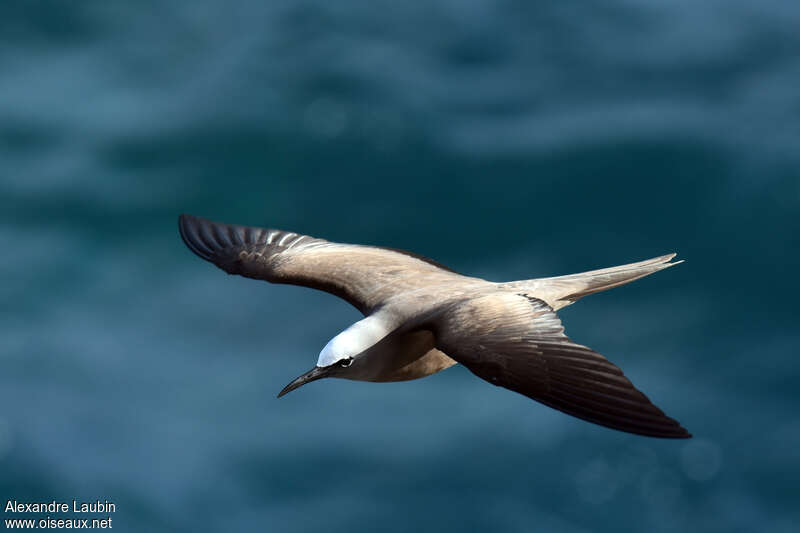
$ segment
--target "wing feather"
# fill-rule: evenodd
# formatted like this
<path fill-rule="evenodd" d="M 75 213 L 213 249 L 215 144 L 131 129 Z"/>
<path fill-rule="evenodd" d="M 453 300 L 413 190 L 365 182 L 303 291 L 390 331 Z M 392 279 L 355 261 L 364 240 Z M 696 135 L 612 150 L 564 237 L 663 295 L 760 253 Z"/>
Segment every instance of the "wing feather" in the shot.
<path fill-rule="evenodd" d="M 649 436 L 668 438 L 686 438 L 691 436 L 678 422 L 667 416 L 628 380 L 617 366 L 589 348 L 572 342 L 564 333 L 560 321 L 553 310 L 544 302 L 524 294 L 497 292 L 458 303 L 444 310 L 427 325 L 435 334 L 437 347 L 478 376 L 491 383 L 514 391 L 573 416 L 618 430 Z"/>
<path fill-rule="evenodd" d="M 344 299 L 366 314 L 395 294 L 432 284 L 442 284 L 462 276 L 428 258 L 407 251 L 377 247 L 334 243 L 292 232 L 255 227 L 223 224 L 188 215 L 180 215 L 179 228 L 182 239 L 192 252 L 229 273 L 276 283 L 300 285 L 326 291 Z"/>

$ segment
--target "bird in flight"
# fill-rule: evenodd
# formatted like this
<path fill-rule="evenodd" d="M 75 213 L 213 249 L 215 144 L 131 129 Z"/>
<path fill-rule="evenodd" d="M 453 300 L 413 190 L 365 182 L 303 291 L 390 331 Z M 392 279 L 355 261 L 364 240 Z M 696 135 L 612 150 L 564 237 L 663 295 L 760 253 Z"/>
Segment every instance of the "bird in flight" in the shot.
<path fill-rule="evenodd" d="M 334 243 L 304 235 L 272 229 L 223 224 L 188 215 L 179 216 L 179 233 L 191 251 L 229 273 L 276 283 L 299 285 L 325 291 L 348 301 L 366 316 L 331 339 L 320 352 L 316 366 L 291 382 L 279 393 L 279 397 L 309 382 L 328 377 L 377 382 L 405 381 L 427 376 L 459 363 L 483 380 L 518 393 L 577 418 L 626 432 L 661 438 L 687 438 L 691 436 L 678 422 L 667 416 L 626 378 L 621 370 L 603 356 L 567 337 L 556 311 L 589 294 L 616 287 L 680 263 L 671 254 L 635 263 L 571 275 L 500 283 L 462 275 L 426 257 L 402 250 L 372 246 Z"/>

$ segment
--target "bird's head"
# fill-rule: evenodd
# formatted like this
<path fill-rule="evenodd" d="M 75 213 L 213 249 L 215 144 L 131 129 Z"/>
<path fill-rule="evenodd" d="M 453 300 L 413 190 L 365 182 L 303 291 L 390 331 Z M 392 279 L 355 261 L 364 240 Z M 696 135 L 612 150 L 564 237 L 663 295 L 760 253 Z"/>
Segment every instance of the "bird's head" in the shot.
<path fill-rule="evenodd" d="M 320 353 L 317 365 L 291 382 L 278 394 L 278 398 L 307 383 L 329 377 L 356 378 L 361 368 L 362 360 L 366 354 L 364 344 L 367 339 L 365 339 L 361 328 L 355 328 L 351 327 L 339 334 L 327 343 Z"/>

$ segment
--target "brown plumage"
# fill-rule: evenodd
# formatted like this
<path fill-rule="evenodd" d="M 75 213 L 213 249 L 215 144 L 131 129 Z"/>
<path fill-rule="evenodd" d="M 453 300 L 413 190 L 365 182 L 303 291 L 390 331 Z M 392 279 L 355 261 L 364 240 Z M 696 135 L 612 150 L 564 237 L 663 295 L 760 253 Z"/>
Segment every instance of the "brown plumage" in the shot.
<path fill-rule="evenodd" d="M 461 275 L 427 258 L 402 250 L 336 243 L 284 231 L 221 224 L 182 214 L 179 221 L 180 234 L 190 250 L 229 273 L 274 282 L 317 288 L 343 298 L 367 316 L 332 339 L 321 352 L 317 366 L 288 385 L 279 396 L 315 379 L 333 377 L 366 381 L 399 381 L 424 377 L 459 362 L 485 380 L 582 419 L 623 431 L 656 437 L 689 438 L 688 432 L 649 401 L 623 374 L 619 368 L 589 348 L 573 343 L 565 334 L 555 311 L 589 294 L 612 288 L 674 265 L 674 253 L 642 262 L 567 276 L 498 283 Z"/>

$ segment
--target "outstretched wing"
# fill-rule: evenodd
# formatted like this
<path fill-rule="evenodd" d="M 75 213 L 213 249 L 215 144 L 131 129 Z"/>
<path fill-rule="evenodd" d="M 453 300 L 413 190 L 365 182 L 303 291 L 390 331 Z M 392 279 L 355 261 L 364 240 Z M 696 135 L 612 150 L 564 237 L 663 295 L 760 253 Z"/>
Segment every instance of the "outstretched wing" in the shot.
<path fill-rule="evenodd" d="M 345 299 L 366 315 L 387 298 L 401 292 L 464 277 L 430 259 L 405 251 L 377 247 L 334 243 L 300 234 L 271 229 L 223 224 L 188 215 L 180 215 L 179 229 L 184 242 L 194 253 L 229 273 L 272 282 L 305 286 L 325 291 Z"/>
<path fill-rule="evenodd" d="M 619 430 L 649 436 L 669 438 L 687 438 L 691 436 L 678 422 L 667 416 L 631 383 L 619 368 L 591 349 L 574 343 L 564 334 L 562 325 L 552 308 L 538 298 L 511 292 L 498 292 L 455 304 L 425 325 L 435 332 L 437 347 L 481 378 L 495 385 L 512 390 L 556 409 L 585 420 Z"/>

